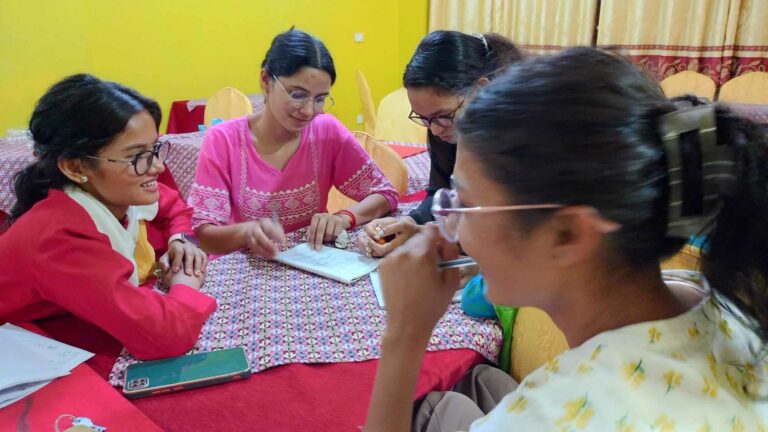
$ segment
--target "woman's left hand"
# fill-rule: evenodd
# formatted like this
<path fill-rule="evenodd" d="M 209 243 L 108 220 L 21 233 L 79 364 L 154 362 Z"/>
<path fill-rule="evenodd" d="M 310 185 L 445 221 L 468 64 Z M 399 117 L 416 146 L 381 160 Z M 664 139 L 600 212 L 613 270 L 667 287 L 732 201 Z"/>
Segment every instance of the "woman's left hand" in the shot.
<path fill-rule="evenodd" d="M 318 213 L 313 216 L 308 233 L 307 240 L 311 247 L 316 250 L 320 250 L 324 242 L 328 242 L 332 241 L 338 236 L 341 231 L 351 227 L 351 220 L 347 217 L 343 215 L 335 215 L 328 213 Z"/>
<path fill-rule="evenodd" d="M 168 273 L 169 269 L 175 273 L 182 270 L 189 276 L 201 276 L 205 270 L 208 258 L 205 252 L 191 243 L 180 240 L 170 242 L 168 250 L 160 259 L 159 262 L 164 272 Z"/>

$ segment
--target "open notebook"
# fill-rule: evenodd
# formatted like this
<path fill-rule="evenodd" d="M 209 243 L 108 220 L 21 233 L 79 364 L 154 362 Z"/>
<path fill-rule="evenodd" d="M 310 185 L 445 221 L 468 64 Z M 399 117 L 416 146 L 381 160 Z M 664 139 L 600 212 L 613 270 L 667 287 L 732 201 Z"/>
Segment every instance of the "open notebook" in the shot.
<path fill-rule="evenodd" d="M 277 254 L 275 260 L 282 263 L 313 273 L 348 284 L 365 276 L 377 268 L 379 260 L 370 258 L 354 252 L 324 246 L 318 251 L 313 250 L 307 243 L 302 243 L 292 248 Z"/>

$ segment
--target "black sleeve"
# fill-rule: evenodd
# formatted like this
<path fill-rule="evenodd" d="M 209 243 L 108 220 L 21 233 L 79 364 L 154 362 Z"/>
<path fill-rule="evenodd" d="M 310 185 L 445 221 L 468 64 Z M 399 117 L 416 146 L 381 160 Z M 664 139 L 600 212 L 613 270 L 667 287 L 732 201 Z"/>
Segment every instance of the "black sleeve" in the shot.
<path fill-rule="evenodd" d="M 438 189 L 450 186 L 450 178 L 453 173 L 456 156 L 456 144 L 452 144 L 441 140 L 433 135 L 430 130 L 428 134 L 430 165 L 429 184 L 426 190 L 427 194 L 427 198 L 415 209 L 409 215 L 419 224 L 424 224 L 434 220 L 431 212 L 431 208 L 434 195 Z"/>

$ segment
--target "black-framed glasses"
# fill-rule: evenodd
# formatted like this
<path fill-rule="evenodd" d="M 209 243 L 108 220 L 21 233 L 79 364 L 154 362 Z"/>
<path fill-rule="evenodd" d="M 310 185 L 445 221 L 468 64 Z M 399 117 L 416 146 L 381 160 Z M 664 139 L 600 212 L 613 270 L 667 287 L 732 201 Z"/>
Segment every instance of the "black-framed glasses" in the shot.
<path fill-rule="evenodd" d="M 419 125 L 430 128 L 433 123 L 444 128 L 452 127 L 454 123 L 454 120 L 458 112 L 463 107 L 464 100 L 462 100 L 458 107 L 452 112 L 448 114 L 429 117 L 425 117 L 415 113 L 412 109 L 408 117 L 410 120 Z"/>
<path fill-rule="evenodd" d="M 300 109 L 305 106 L 308 102 L 313 101 L 313 108 L 317 111 L 321 111 L 323 112 L 328 111 L 335 105 L 335 101 L 330 94 L 322 95 L 312 98 L 309 93 L 303 90 L 294 90 L 289 92 L 278 78 L 273 74 L 271 75 L 281 88 L 290 98 L 295 108 Z"/>
<path fill-rule="evenodd" d="M 146 174 L 151 168 L 155 158 L 157 158 L 161 163 L 165 162 L 170 152 L 171 147 L 170 142 L 164 141 L 158 141 L 155 145 L 152 150 L 143 151 L 137 154 L 129 161 L 105 158 L 94 156 L 84 156 L 88 158 L 107 161 L 107 162 L 116 163 L 133 166 L 135 173 L 140 176 Z"/>

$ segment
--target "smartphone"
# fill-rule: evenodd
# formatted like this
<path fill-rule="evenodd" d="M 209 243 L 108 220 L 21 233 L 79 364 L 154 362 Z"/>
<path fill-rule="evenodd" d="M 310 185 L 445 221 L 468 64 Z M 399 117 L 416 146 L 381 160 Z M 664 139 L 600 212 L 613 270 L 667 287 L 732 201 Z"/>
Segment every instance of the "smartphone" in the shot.
<path fill-rule="evenodd" d="M 243 347 L 232 348 L 153 361 L 148 361 L 130 365 L 127 368 L 123 388 L 123 392 L 126 397 L 135 398 L 172 392 L 244 379 L 252 375 Z"/>

